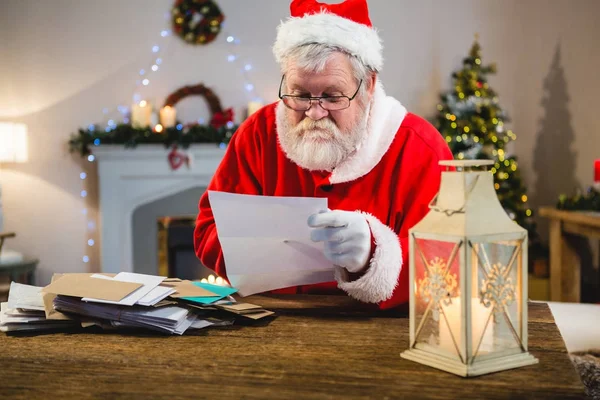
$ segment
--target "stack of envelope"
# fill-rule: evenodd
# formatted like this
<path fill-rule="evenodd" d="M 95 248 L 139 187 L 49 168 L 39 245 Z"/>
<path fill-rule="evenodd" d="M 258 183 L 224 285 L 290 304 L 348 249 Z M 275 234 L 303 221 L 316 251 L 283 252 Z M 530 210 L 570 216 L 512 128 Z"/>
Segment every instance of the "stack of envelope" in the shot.
<path fill-rule="evenodd" d="M 72 328 L 78 324 L 73 321 L 64 319 L 58 320 L 50 320 L 46 318 L 45 308 L 41 291 L 41 287 L 20 284 L 12 282 L 10 286 L 8 301 L 0 303 L 0 331 L 7 332 L 48 331 L 66 328 L 64 327 Z"/>
<path fill-rule="evenodd" d="M 238 291 L 234 288 L 150 275 L 122 272 L 118 274 L 85 274 L 81 273 L 55 274 L 47 287 L 40 287 L 11 283 L 8 302 L 2 304 L 0 315 L 0 331 L 8 332 L 19 331 L 69 329 L 93 326 L 98 326 L 105 329 L 142 328 L 164 333 L 181 335 L 187 332 L 212 326 L 231 325 L 237 318 L 255 320 L 275 314 L 256 305 L 238 302 L 231 296 Z"/>

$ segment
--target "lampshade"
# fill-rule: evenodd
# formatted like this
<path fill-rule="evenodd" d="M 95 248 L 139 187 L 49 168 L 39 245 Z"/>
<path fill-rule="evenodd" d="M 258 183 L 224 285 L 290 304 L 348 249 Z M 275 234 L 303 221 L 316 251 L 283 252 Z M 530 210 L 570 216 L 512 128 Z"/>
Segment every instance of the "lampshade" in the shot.
<path fill-rule="evenodd" d="M 27 130 L 26 124 L 6 122 L 0 122 L 0 162 L 11 162 L 22 163 L 28 161 Z"/>

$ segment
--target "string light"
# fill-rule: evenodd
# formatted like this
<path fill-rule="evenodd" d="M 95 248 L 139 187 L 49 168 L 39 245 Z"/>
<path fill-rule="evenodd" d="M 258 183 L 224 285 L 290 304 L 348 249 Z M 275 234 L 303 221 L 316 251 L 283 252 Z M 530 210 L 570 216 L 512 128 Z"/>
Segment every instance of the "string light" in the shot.
<path fill-rule="evenodd" d="M 256 87 L 253 83 L 249 73 L 254 70 L 253 64 L 247 61 L 242 63 L 240 57 L 234 47 L 229 53 L 226 60 L 231 63 L 240 62 L 240 69 L 244 77 L 244 88 L 250 98 L 254 101 L 262 102 L 262 100 L 255 92 Z M 158 72 L 160 66 L 163 62 L 162 54 L 165 47 L 157 43 L 152 46 L 151 50 L 155 57 L 151 65 L 144 68 L 140 68 L 138 77 L 144 77 L 135 81 L 136 87 L 142 86 L 147 88 L 151 82 L 149 77 L 151 72 Z M 117 109 L 124 124 L 129 122 L 127 115 L 129 111 L 128 107 L 119 105 Z M 232 34 L 225 34 L 226 42 L 231 45 L 236 46 L 241 43 L 240 39 Z M 141 94 L 134 90 L 133 101 L 143 106 L 147 105 Z M 110 118 L 104 131 L 109 132 L 118 126 L 113 118 Z M 170 29 L 163 29 L 158 33 L 162 39 L 169 37 L 172 33 Z M 96 225 L 94 221 L 88 219 L 87 226 L 89 232 L 94 232 Z M 215 283 L 227 286 L 227 282 L 220 277 L 213 278 Z M 79 177 L 84 185 L 88 174 L 81 172 Z M 160 133 L 165 129 L 158 123 L 155 127 L 155 132 Z M 170 24 L 171 13 L 165 13 L 164 17 L 168 24 Z M 103 107 L 102 111 L 104 115 L 108 115 L 111 110 L 107 107 Z M 95 156 L 91 154 L 86 159 L 91 163 L 95 162 Z M 88 263 L 91 259 L 87 254 L 82 257 L 84 263 Z M 89 124 L 88 129 L 92 132 L 96 130 L 95 124 Z M 92 247 L 95 243 L 92 238 L 88 238 L 88 246 Z M 83 199 L 87 196 L 87 192 L 85 189 L 80 192 Z M 175 129 L 182 130 L 183 128 L 182 124 L 178 124 Z M 234 122 L 229 122 L 227 126 L 230 128 L 234 126 Z M 93 143 L 97 146 L 101 144 L 99 139 Z M 220 147 L 225 149 L 226 145 L 222 143 Z M 87 208 L 84 208 L 84 215 L 87 215 Z M 205 123 L 202 118 L 200 124 Z M 226 26 L 223 22 L 222 27 Z"/>
<path fill-rule="evenodd" d="M 163 61 L 161 54 L 164 50 L 164 46 L 156 43 L 152 45 L 151 50 L 155 57 L 149 66 L 139 69 L 137 76 L 142 78 L 135 80 L 136 87 L 142 85 L 147 88 L 150 83 L 149 74 L 153 72 L 157 72 Z M 108 120 L 104 129 L 105 132 L 110 132 L 117 127 L 116 118 L 108 116 L 113 110 L 107 107 L 103 107 L 102 113 Z M 129 108 L 120 104 L 116 108 L 120 120 L 124 123 L 128 123 L 129 119 L 127 115 L 129 112 Z M 84 186 L 79 195 L 84 199 L 88 196 L 88 192 L 85 188 L 87 177 L 87 172 L 80 172 L 79 176 Z M 89 216 L 87 222 L 88 235 L 91 235 L 96 230 L 96 223 Z M 133 102 L 147 105 L 146 101 L 142 99 L 141 93 L 133 93 Z M 163 29 L 159 32 L 160 38 L 166 38 L 171 35 L 170 29 Z M 95 245 L 95 240 L 88 236 L 87 244 L 89 249 Z M 82 258 L 84 263 L 90 263 L 90 255 L 84 254 Z M 86 157 L 88 162 L 93 163 L 97 159 L 91 154 Z M 97 127 L 93 124 L 88 124 L 88 130 L 93 133 Z M 170 25 L 170 13 L 165 13 L 165 20 Z M 98 147 L 101 144 L 100 139 L 96 139 L 93 144 Z M 88 208 L 82 208 L 82 214 L 88 216 Z"/>
<path fill-rule="evenodd" d="M 225 35 L 227 44 L 234 46 L 228 53 L 227 57 L 227 61 L 231 63 L 236 63 L 242 74 L 244 79 L 244 89 L 248 94 L 250 100 L 256 101 L 262 103 L 262 99 L 259 98 L 255 92 L 256 87 L 255 87 L 249 74 L 254 68 L 251 62 L 241 60 L 236 47 L 241 43 L 240 39 L 231 33 L 227 32 Z M 222 27 L 223 28 L 227 25 L 223 22 Z"/>

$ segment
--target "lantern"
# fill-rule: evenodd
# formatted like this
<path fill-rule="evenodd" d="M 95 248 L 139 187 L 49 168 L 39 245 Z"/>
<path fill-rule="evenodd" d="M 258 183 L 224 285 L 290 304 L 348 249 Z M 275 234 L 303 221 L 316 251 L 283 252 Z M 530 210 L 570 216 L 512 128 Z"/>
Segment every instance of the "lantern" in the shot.
<path fill-rule="evenodd" d="M 527 352 L 527 232 L 506 214 L 495 193 L 492 173 L 485 168 L 495 162 L 487 160 L 440 161 L 446 169 L 442 174 L 440 190 L 429 206 L 431 211 L 409 231 L 410 333 L 410 347 L 400 355 L 407 359 L 463 376 L 474 376 L 537 363 L 537 359 Z"/>

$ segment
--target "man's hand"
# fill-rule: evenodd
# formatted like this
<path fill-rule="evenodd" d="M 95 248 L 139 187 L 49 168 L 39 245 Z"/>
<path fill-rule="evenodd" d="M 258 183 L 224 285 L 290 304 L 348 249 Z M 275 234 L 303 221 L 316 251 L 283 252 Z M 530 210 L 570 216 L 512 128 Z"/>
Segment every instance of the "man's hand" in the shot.
<path fill-rule="evenodd" d="M 366 219 L 360 213 L 338 210 L 328 211 L 312 215 L 308 219 L 309 227 L 314 228 L 311 233 L 311 240 L 315 242 L 325 241 L 324 255 L 334 264 L 345 268 L 350 272 L 355 273 L 360 271 L 366 266 L 369 259 L 371 248 L 371 231 Z"/>

